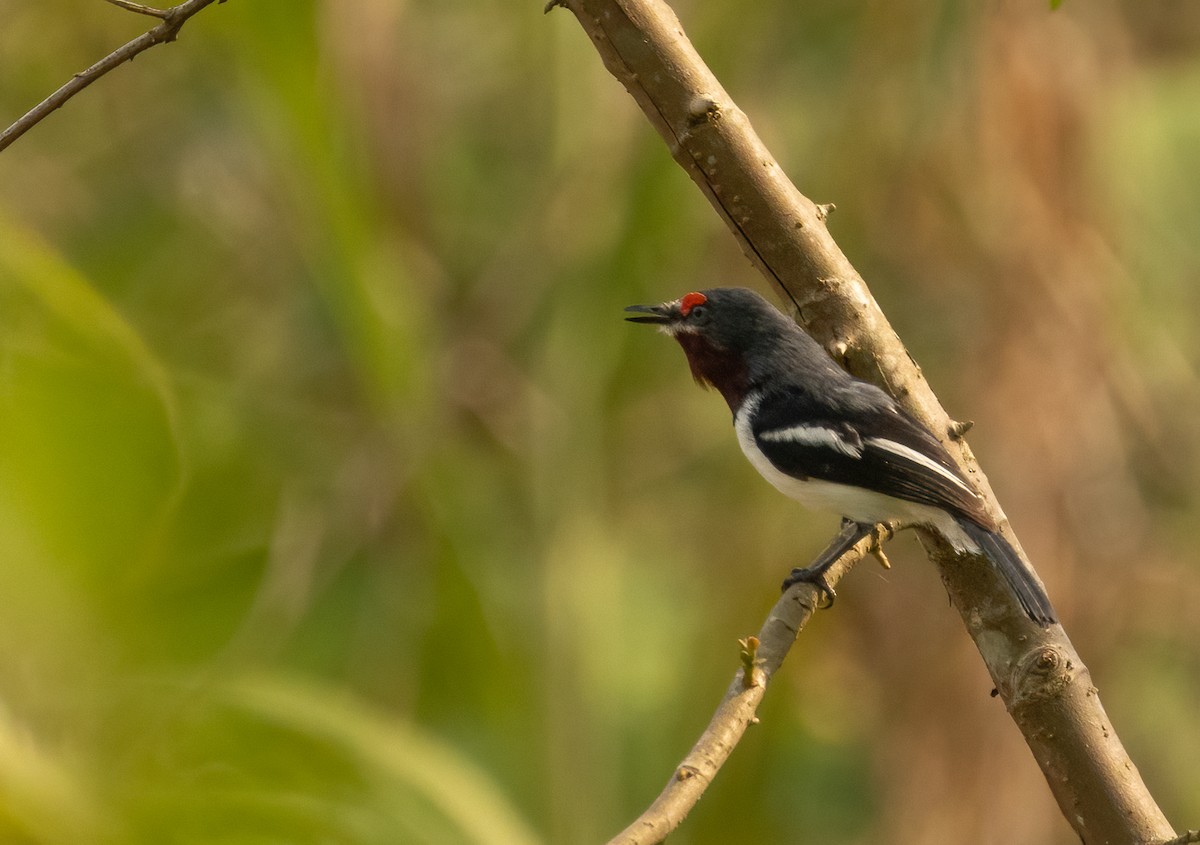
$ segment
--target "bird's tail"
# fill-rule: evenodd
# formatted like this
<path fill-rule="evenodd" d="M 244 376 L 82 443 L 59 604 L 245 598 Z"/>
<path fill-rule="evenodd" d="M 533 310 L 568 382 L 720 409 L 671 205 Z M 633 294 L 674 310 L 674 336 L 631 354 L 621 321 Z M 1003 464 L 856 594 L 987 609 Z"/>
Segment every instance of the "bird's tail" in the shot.
<path fill-rule="evenodd" d="M 1001 535 L 965 519 L 956 519 L 957 523 L 997 569 L 1029 618 L 1044 628 L 1057 622 L 1056 614 L 1044 589 L 1010 543 Z"/>

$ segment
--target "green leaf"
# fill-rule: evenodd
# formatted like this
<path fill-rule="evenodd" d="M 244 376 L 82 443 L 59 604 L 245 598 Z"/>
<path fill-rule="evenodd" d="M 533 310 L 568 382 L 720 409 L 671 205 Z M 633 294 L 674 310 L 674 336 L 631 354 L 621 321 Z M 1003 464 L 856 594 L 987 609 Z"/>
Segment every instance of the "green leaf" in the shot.
<path fill-rule="evenodd" d="M 127 569 L 151 549 L 178 501 L 184 475 L 176 402 L 169 374 L 136 330 L 96 288 L 49 243 L 0 214 L 0 385 L 0 493 L 8 494 L 24 526 L 35 526 L 47 555 L 65 565 L 76 564 L 104 583 L 112 582 L 111 567 L 120 561 Z"/>
<path fill-rule="evenodd" d="M 313 683 L 262 676 L 235 682 L 227 688 L 231 704 L 334 747 L 370 775 L 384 806 L 394 803 L 406 793 L 415 793 L 461 833 L 461 841 L 481 845 L 536 845 L 541 841 L 497 787 L 489 775 L 436 736 L 398 716 L 379 712 L 348 694 Z"/>

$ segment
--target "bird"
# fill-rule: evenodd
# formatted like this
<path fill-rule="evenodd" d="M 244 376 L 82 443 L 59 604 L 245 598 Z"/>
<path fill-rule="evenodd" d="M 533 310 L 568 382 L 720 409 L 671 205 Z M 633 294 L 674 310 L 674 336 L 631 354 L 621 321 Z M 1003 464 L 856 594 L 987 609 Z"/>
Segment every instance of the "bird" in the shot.
<path fill-rule="evenodd" d="M 1027 617 L 1044 628 L 1058 620 L 1041 582 L 1000 531 L 981 498 L 941 442 L 885 391 L 846 372 L 808 333 L 754 291 L 739 287 L 719 287 L 687 293 L 678 299 L 656 305 L 630 305 L 630 322 L 654 325 L 681 345 L 696 383 L 717 390 L 729 406 L 737 439 L 750 464 L 775 488 L 810 509 L 841 514 L 846 530 L 811 566 L 793 569 L 783 587 L 799 582 L 815 584 L 832 602 L 834 595 L 825 573 L 848 549 L 883 523 L 903 528 L 919 525 L 934 528 L 959 552 L 985 556 L 998 571 Z"/>

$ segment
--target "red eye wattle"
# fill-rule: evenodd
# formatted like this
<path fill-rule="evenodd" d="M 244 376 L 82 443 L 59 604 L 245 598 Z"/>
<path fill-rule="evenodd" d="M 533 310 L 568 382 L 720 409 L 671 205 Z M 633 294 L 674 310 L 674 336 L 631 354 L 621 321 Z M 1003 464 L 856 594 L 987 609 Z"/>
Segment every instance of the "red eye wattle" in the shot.
<path fill-rule="evenodd" d="M 707 298 L 704 294 L 697 292 L 691 292 L 684 295 L 680 301 L 680 312 L 684 317 L 688 316 L 693 308 L 707 302 Z"/>

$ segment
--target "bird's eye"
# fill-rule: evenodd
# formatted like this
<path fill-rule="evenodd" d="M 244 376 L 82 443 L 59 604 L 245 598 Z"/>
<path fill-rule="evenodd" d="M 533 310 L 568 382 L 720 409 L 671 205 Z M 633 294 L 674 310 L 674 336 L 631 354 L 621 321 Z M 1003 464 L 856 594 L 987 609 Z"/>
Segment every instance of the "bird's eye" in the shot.
<path fill-rule="evenodd" d="M 702 305 L 694 305 L 689 311 L 687 316 L 693 320 L 703 320 L 707 315 L 707 308 Z"/>

